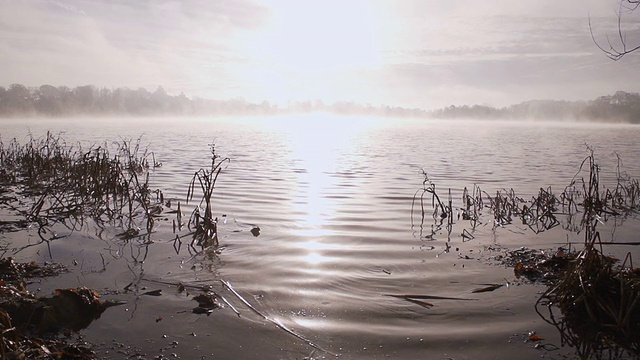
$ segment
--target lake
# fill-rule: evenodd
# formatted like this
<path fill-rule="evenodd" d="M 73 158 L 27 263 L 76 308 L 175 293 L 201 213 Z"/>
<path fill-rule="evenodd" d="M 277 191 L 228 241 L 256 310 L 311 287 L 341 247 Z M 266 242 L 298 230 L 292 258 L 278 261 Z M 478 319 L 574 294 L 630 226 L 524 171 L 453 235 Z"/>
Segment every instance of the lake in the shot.
<path fill-rule="evenodd" d="M 32 285 L 33 290 L 45 295 L 60 287 L 89 286 L 104 293 L 103 297 L 128 301 L 126 305 L 111 308 L 82 332 L 86 340 L 96 344 L 101 357 L 118 359 L 134 354 L 189 359 L 295 359 L 318 358 L 369 359 L 442 359 L 561 358 L 574 353 L 561 345 L 559 332 L 536 314 L 534 304 L 546 287 L 515 279 L 513 269 L 502 265 L 495 257 L 516 248 L 552 249 L 570 243 L 581 244 L 583 235 L 556 228 L 536 235 L 524 225 L 495 226 L 488 213 L 474 230 L 468 221 L 456 220 L 449 235 L 446 230 L 431 231 L 434 220 L 428 215 L 421 227 L 419 216 L 411 211 L 414 196 L 422 187 L 424 170 L 444 200 L 451 191 L 454 206 L 461 206 L 462 190 L 477 185 L 489 194 L 511 188 L 526 200 L 545 187 L 559 193 L 569 184 L 592 147 L 602 172 L 601 183 L 614 187 L 618 155 L 625 171 L 634 178 L 640 178 L 640 126 L 621 125 L 405 120 L 315 114 L 273 118 L 205 119 L 142 119 L 4 120 L 0 134 L 4 143 L 15 136 L 21 143 L 50 131 L 58 133 L 70 144 L 79 142 L 85 146 L 139 138 L 163 165 L 150 171 L 152 187 L 161 189 L 166 198 L 180 203 L 187 217 L 195 202 L 185 203 L 187 188 L 195 171 L 210 164 L 210 144 L 215 143 L 216 154 L 231 159 L 219 177 L 214 196 L 214 212 L 219 218 L 220 252 L 192 255 L 185 246 L 176 251 L 171 216 L 157 224 L 156 232 L 144 241 L 124 241 L 115 236 L 120 229 L 99 229 L 89 226 L 51 243 L 52 260 L 44 246 L 30 248 L 13 255 L 19 259 L 62 262 L 72 272 Z M 240 318 L 227 306 L 207 316 L 191 313 L 196 302 L 170 284 L 210 285 L 241 313 Z M 638 219 L 628 219 L 622 224 L 602 226 L 603 240 L 637 241 Z M 434 299 L 430 308 L 388 295 L 419 294 L 457 299 Z M 36 241 L 37 234 L 3 234 L 0 240 L 18 244 Z M 630 250 L 637 260 L 640 252 L 635 247 L 613 246 L 605 250 L 621 258 Z M 238 293 L 270 321 L 262 318 L 219 282 L 228 281 Z M 491 292 L 472 294 L 472 289 L 495 283 L 510 284 Z M 541 346 L 526 340 L 533 330 L 544 339 Z M 140 295 L 161 288 L 162 296 Z M 252 236 L 251 228 L 260 227 L 260 236 Z M 461 235 L 465 229 L 474 235 L 471 240 Z M 137 291 L 123 293 L 130 283 Z M 290 329 L 308 342 L 282 329 Z"/>

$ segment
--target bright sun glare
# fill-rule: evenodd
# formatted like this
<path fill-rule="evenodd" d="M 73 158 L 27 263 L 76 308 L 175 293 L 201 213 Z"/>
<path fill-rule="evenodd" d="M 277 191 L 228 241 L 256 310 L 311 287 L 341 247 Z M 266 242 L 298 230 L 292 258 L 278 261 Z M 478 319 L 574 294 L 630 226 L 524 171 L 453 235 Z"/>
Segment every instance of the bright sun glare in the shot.
<path fill-rule="evenodd" d="M 321 2 L 290 2 L 285 6 L 278 8 L 269 33 L 271 37 L 267 51 L 272 53 L 277 61 L 284 66 L 302 71 L 309 71 L 322 73 L 354 67 L 371 65 L 377 57 L 373 36 L 373 29 L 367 8 L 362 2 L 350 1 L 346 2 L 326 1 Z"/>
<path fill-rule="evenodd" d="M 342 89 L 348 81 L 352 82 L 357 79 L 357 72 L 378 67 L 380 60 L 379 50 L 376 43 L 374 17 L 370 8 L 363 0 L 341 1 L 331 0 L 314 2 L 265 0 L 265 4 L 271 11 L 270 21 L 261 29 L 260 34 L 247 43 L 247 59 L 253 66 L 242 75 L 255 86 L 269 89 L 271 99 L 281 103 L 291 99 L 322 99 Z"/>

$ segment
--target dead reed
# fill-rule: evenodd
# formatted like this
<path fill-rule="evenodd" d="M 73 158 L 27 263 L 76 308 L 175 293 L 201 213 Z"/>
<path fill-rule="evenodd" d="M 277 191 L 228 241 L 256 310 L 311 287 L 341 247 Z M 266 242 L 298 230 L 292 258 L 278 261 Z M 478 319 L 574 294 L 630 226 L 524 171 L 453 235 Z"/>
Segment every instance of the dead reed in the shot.
<path fill-rule="evenodd" d="M 422 189 L 417 190 L 413 197 L 411 209 L 411 227 L 415 227 L 414 220 L 414 210 L 417 202 L 419 203 L 420 215 L 420 237 L 431 239 L 437 232 L 441 230 L 444 225 L 448 228 L 450 234 L 451 225 L 453 225 L 451 192 L 449 190 L 449 198 L 448 205 L 444 205 L 436 191 L 436 186 L 429 178 L 426 172 L 422 170 L 423 176 L 424 176 Z M 425 196 L 430 196 L 431 198 L 432 217 L 435 221 L 435 225 L 431 227 L 430 235 L 423 235 L 424 227 L 426 219 Z M 446 220 L 446 225 L 444 223 Z"/>
<path fill-rule="evenodd" d="M 231 160 L 228 158 L 222 158 L 215 153 L 215 144 L 210 144 L 211 158 L 211 166 L 207 169 L 202 168 L 195 172 L 188 188 L 187 199 L 187 203 L 192 200 L 196 190 L 196 180 L 202 193 L 202 197 L 197 207 L 193 210 L 188 223 L 188 227 L 191 231 L 193 225 L 193 236 L 191 246 L 199 246 L 202 248 L 219 245 L 217 226 L 217 218 L 213 217 L 212 197 L 218 177 L 223 168 Z M 204 205 L 204 214 L 201 209 Z"/>
<path fill-rule="evenodd" d="M 639 214 L 640 206 L 640 182 L 621 171 L 622 161 L 618 158 L 616 186 L 609 188 L 604 187 L 600 180 L 600 167 L 597 163 L 592 149 L 587 147 L 589 155 L 583 160 L 568 186 L 557 196 L 550 187 L 540 188 L 538 194 L 527 200 L 517 195 L 513 189 L 499 189 L 493 196 L 480 189 L 478 185 L 474 184 L 471 192 L 465 187 L 462 192 L 462 204 L 456 207 L 458 220 L 469 221 L 473 229 L 482 222 L 483 210 L 487 209 L 492 217 L 484 223 L 491 223 L 494 228 L 509 225 L 518 219 L 536 234 L 553 228 L 564 223 L 564 228 L 576 231 L 580 231 L 596 222 L 606 222 L 609 218 L 622 219 Z M 445 205 L 436 191 L 436 186 L 423 170 L 423 186 L 414 194 L 411 209 L 411 227 L 419 225 L 421 229 L 425 227 L 430 205 L 431 217 L 435 220 L 432 229 L 438 230 L 444 226 L 444 218 L 449 226 L 454 222 L 453 213 L 454 205 L 451 200 L 451 189 L 449 189 L 449 202 Z M 419 212 L 419 223 L 414 220 Z M 436 235 L 434 231 L 425 237 Z M 576 223 L 578 216 L 580 221 Z"/>
<path fill-rule="evenodd" d="M 472 226 L 475 227 L 479 218 L 480 213 L 484 207 L 484 203 L 482 195 L 483 193 L 480 188 L 480 187 L 475 184 L 474 183 L 471 193 L 468 191 L 467 187 L 464 188 L 462 197 L 463 205 L 460 210 L 461 212 L 462 219 L 471 221 Z"/>
<path fill-rule="evenodd" d="M 600 182 L 600 168 L 595 159 L 593 149 L 587 147 L 589 154 L 582 162 L 577 173 L 561 195 L 563 210 L 571 215 L 582 212 L 581 221 L 579 225 L 582 228 L 593 226 L 595 222 L 605 222 L 610 218 L 623 219 L 631 215 L 637 215 L 640 208 L 640 185 L 637 179 L 633 179 L 621 171 L 622 161 L 618 156 L 616 176 L 617 180 L 615 187 L 608 189 Z M 582 173 L 586 172 L 586 179 Z"/>

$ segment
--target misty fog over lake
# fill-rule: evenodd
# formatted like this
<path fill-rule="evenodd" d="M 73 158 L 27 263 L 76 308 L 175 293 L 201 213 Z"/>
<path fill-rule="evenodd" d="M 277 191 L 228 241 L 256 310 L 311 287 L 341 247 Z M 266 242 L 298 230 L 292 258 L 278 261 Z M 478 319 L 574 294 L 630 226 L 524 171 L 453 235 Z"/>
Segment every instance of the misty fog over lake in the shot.
<path fill-rule="evenodd" d="M 223 0 L 200 1 L 0 0 L 0 358 L 156 359 L 620 359 L 640 357 L 640 230 L 640 26 L 639 0 L 438 1 L 434 0 Z"/>

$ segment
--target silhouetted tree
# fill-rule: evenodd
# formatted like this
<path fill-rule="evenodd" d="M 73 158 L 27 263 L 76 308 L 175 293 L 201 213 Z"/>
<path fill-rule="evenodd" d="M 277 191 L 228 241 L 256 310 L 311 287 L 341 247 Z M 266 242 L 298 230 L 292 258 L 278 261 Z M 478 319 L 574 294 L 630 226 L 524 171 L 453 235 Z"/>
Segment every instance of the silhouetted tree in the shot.
<path fill-rule="evenodd" d="M 594 100 L 590 101 L 583 111 L 584 116 L 591 119 L 605 119 L 636 123 L 640 123 L 640 94 L 619 91 L 611 96 L 602 96 Z"/>
<path fill-rule="evenodd" d="M 63 114 L 64 110 L 62 102 L 62 92 L 57 88 L 53 86 L 49 85 L 43 85 L 34 92 L 35 97 L 34 99 L 34 106 L 37 112 L 48 115 L 53 116 L 58 116 Z"/>
<path fill-rule="evenodd" d="M 61 101 L 63 110 L 63 114 L 70 115 L 76 113 L 75 108 L 76 110 L 76 102 L 74 93 L 69 87 L 65 86 L 59 86 L 58 89 L 60 92 Z"/>
<path fill-rule="evenodd" d="M 5 101 L 6 109 L 7 114 L 30 114 L 34 112 L 34 109 L 30 91 L 27 87 L 21 84 L 11 84 L 9 88 L 5 95 L 6 103 Z"/>
<path fill-rule="evenodd" d="M 104 114 L 108 113 L 112 111 L 111 106 L 112 96 L 112 92 L 110 89 L 106 88 L 101 88 L 98 92 L 98 98 L 97 103 L 96 105 L 100 112 Z"/>
<path fill-rule="evenodd" d="M 91 113 L 95 112 L 95 103 L 97 99 L 96 93 L 97 93 L 96 89 L 90 85 L 82 86 L 74 88 L 74 93 L 76 102 L 76 106 L 75 110 L 80 113 Z"/>
<path fill-rule="evenodd" d="M 170 108 L 169 96 L 163 88 L 162 86 L 159 86 L 156 91 L 151 94 L 151 107 L 157 111 L 164 113 L 168 113 L 172 112 Z"/>
<path fill-rule="evenodd" d="M 7 114 L 6 109 L 7 109 L 6 102 L 7 102 L 6 95 L 7 91 L 4 87 L 0 87 L 0 115 L 5 115 Z"/>

